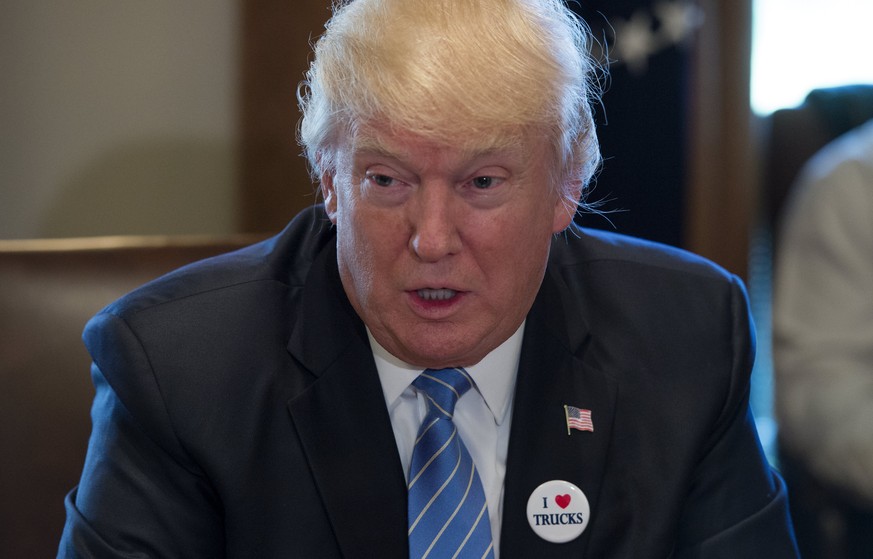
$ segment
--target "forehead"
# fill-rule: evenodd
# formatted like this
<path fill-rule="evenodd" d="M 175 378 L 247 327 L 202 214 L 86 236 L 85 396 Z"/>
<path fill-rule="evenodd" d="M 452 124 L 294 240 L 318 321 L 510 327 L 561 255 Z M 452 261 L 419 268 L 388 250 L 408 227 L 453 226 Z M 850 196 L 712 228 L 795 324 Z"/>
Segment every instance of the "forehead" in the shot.
<path fill-rule="evenodd" d="M 403 130 L 387 126 L 376 125 L 358 126 L 350 135 L 346 144 L 352 155 L 367 154 L 382 155 L 399 159 L 410 159 L 418 157 L 424 153 L 450 153 L 459 160 L 471 160 L 485 156 L 500 156 L 522 161 L 528 161 L 543 154 L 547 145 L 545 138 L 540 134 L 510 128 L 489 130 L 473 133 L 467 131 L 454 134 L 443 132 Z"/>

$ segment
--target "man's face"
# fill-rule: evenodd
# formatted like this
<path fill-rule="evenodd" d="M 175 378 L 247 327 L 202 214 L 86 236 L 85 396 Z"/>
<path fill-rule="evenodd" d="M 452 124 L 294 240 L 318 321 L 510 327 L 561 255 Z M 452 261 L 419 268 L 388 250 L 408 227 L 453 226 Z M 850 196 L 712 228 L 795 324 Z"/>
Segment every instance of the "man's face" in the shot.
<path fill-rule="evenodd" d="M 409 133 L 394 133 L 372 127 L 360 129 L 338 152 L 335 173 L 322 176 L 322 188 L 330 220 L 337 226 L 339 269 L 344 289 L 352 304 L 377 341 L 397 358 L 420 367 L 468 366 L 476 363 L 515 332 L 528 312 L 541 283 L 548 256 L 551 236 L 567 227 L 573 217 L 551 187 L 548 151 L 544 142 L 507 148 L 466 150 L 425 140 Z"/>

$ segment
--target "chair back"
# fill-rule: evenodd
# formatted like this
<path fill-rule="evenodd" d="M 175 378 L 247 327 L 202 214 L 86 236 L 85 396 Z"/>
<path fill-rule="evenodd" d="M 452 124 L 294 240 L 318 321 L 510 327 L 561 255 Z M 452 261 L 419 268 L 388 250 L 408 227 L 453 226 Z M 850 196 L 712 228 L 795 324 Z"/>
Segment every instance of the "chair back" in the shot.
<path fill-rule="evenodd" d="M 63 499 L 80 478 L 91 426 L 89 412 L 94 392 L 90 380 L 90 359 L 81 340 L 81 331 L 89 318 L 107 304 L 141 284 L 192 261 L 240 248 L 259 239 L 254 236 L 238 236 L 222 238 L 114 237 L 79 239 L 0 241 L 0 550 L 3 557 L 55 557 L 65 518 Z"/>

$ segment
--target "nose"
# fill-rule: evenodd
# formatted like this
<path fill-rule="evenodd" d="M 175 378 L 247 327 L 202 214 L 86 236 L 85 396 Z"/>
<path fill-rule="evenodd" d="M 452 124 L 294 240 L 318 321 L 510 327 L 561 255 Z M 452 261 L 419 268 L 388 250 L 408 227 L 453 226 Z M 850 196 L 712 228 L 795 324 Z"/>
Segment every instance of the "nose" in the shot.
<path fill-rule="evenodd" d="M 458 213 L 452 194 L 451 187 L 444 185 L 427 185 L 419 189 L 411 216 L 412 226 L 412 233 L 410 241 L 411 250 L 423 262 L 434 262 L 457 253 L 461 248 L 461 240 L 458 228 Z"/>

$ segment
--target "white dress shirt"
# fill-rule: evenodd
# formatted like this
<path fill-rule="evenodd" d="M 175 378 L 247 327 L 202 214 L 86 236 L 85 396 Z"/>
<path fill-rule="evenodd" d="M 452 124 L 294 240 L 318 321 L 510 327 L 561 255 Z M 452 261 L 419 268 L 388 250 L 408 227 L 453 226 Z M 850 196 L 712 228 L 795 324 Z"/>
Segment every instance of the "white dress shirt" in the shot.
<path fill-rule="evenodd" d="M 777 411 L 782 441 L 796 454 L 802 457 L 815 474 L 873 503 L 873 120 L 824 147 L 805 167 L 787 211 L 780 239 L 774 289 L 774 349 Z"/>
<path fill-rule="evenodd" d="M 507 340 L 478 363 L 464 368 L 474 380 L 475 386 L 460 399 L 455 408 L 454 421 L 479 473 L 487 502 L 495 554 L 498 558 L 503 498 L 503 491 L 513 398 L 524 327 L 523 322 L 518 330 Z M 417 432 L 426 412 L 425 396 L 410 385 L 424 369 L 400 361 L 380 346 L 368 332 L 404 472 L 407 476 Z"/>

